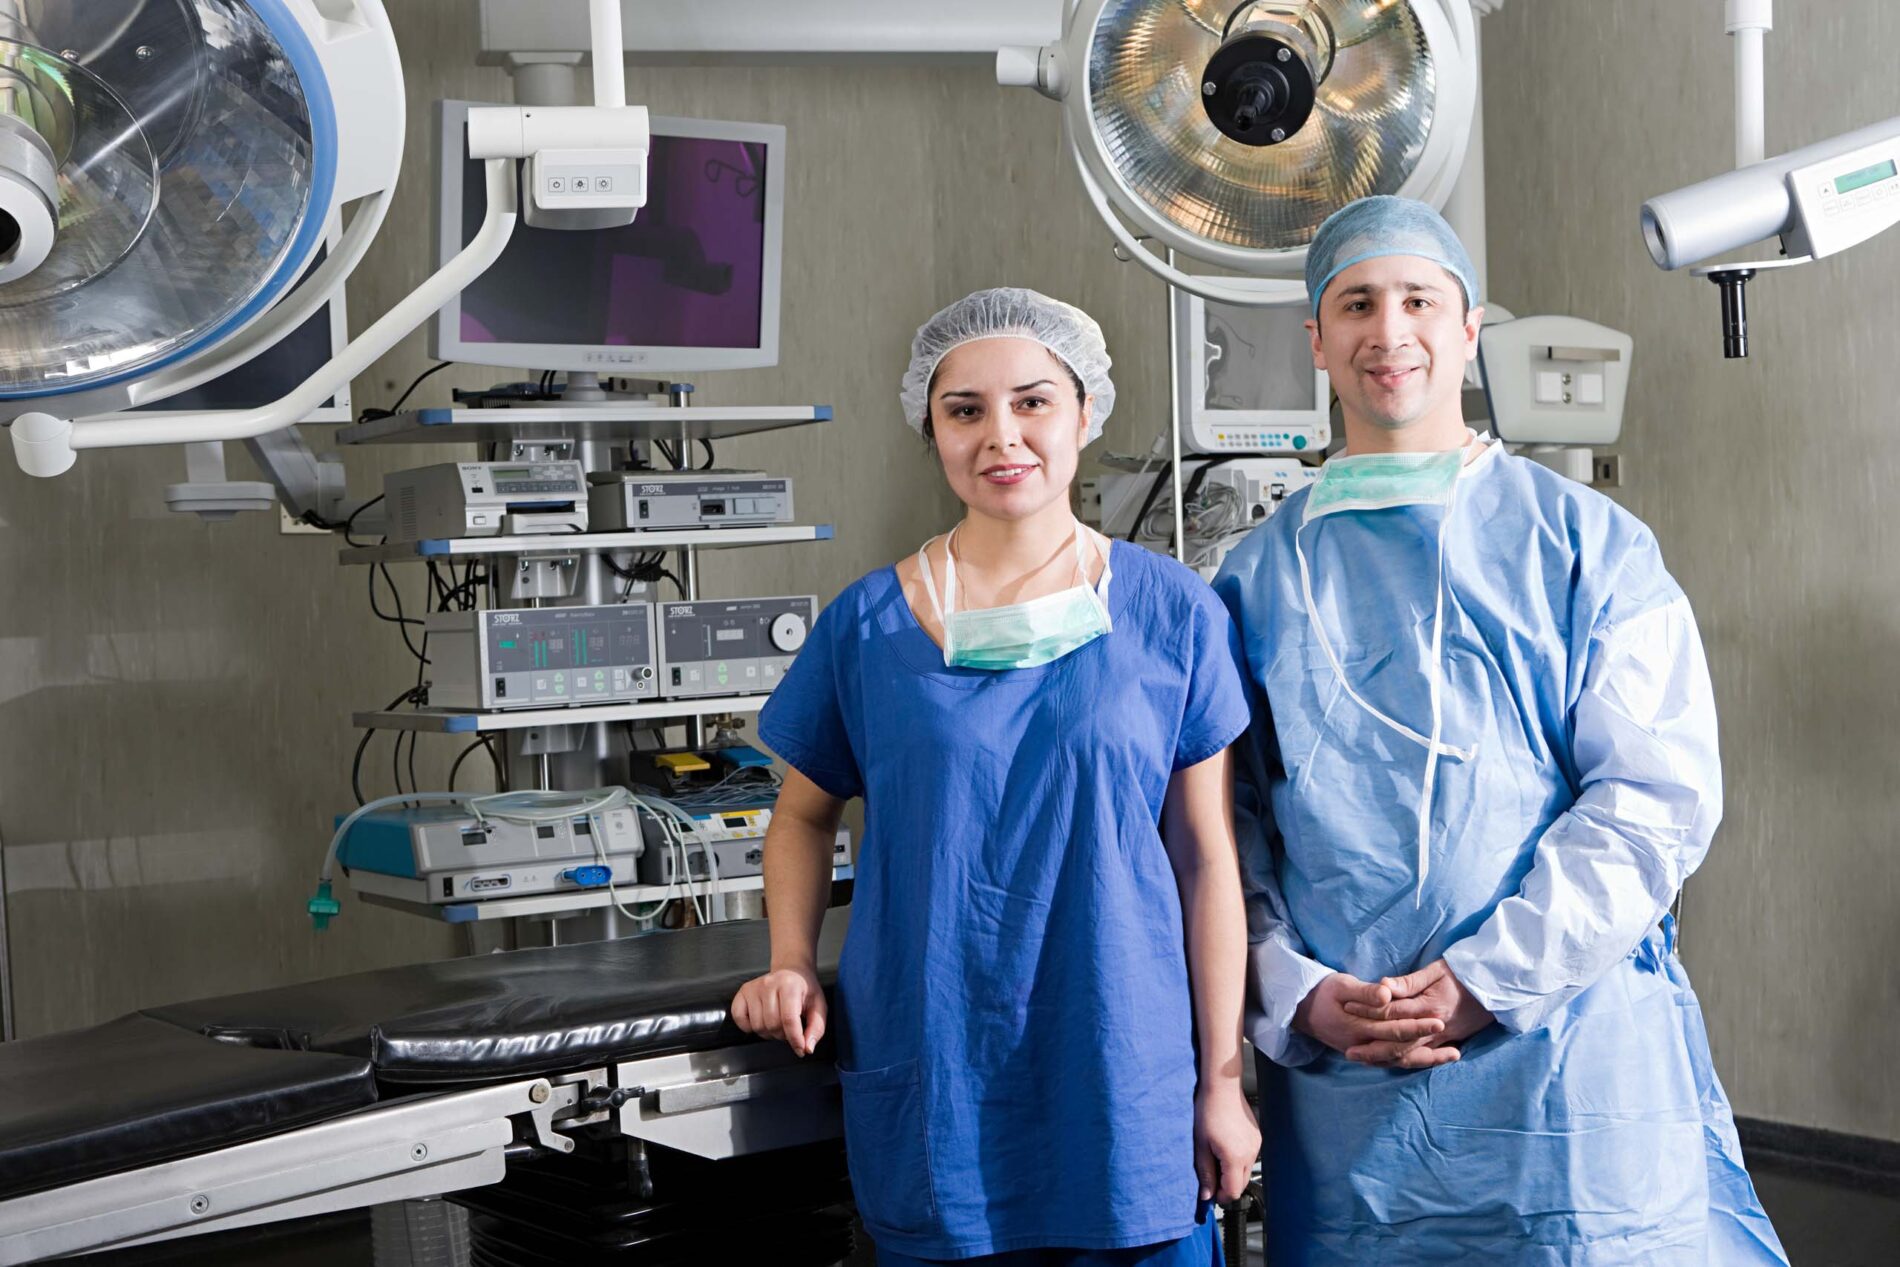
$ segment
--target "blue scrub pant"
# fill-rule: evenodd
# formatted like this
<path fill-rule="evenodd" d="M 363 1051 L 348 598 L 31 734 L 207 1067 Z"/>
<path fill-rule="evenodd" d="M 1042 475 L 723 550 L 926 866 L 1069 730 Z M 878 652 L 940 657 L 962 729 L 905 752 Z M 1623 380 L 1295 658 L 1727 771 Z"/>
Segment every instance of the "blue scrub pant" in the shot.
<path fill-rule="evenodd" d="M 1178 1240 L 1142 1246 L 1102 1250 L 1046 1248 L 1015 1251 L 955 1260 L 922 1259 L 880 1248 L 877 1253 L 877 1267 L 1009 1267 L 1222 1267 L 1222 1247 L 1218 1222 L 1211 1214 L 1192 1234 Z"/>

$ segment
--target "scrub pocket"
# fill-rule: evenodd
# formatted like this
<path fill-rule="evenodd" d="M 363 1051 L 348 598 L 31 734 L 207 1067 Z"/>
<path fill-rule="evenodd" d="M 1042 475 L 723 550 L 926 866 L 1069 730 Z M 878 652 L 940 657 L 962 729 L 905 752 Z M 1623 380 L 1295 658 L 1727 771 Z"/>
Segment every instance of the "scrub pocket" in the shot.
<path fill-rule="evenodd" d="M 857 1205 L 868 1228 L 920 1235 L 935 1230 L 937 1215 L 918 1062 L 909 1061 L 879 1069 L 855 1072 L 840 1068 L 848 1167 Z"/>

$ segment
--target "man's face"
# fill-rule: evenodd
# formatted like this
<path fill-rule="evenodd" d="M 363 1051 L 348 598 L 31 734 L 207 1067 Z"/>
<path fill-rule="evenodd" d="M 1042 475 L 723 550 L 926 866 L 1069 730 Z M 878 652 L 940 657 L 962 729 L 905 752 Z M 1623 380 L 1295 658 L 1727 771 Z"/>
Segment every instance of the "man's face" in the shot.
<path fill-rule="evenodd" d="M 1323 293 L 1317 321 L 1307 321 L 1316 366 L 1327 372 L 1347 414 L 1391 432 L 1405 429 L 1447 407 L 1457 409 L 1466 364 L 1476 356 L 1482 308 L 1465 313 L 1462 288 L 1439 264 L 1414 256 L 1382 256 L 1357 263 L 1337 275 Z"/>

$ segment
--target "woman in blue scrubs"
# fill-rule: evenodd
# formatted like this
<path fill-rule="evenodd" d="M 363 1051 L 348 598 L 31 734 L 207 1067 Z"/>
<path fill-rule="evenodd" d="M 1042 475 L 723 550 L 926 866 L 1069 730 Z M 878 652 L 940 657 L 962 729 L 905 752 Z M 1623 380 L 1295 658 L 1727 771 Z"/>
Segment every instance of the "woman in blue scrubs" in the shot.
<path fill-rule="evenodd" d="M 1100 328 L 1082 312 L 1029 290 L 980 291 L 938 313 L 917 333 L 902 395 L 907 419 L 931 442 L 966 513 L 952 532 L 849 586 L 825 611 L 761 716 L 760 736 L 790 767 L 764 848 L 773 963 L 734 998 L 734 1021 L 808 1056 L 828 1029 L 836 1040 L 850 1170 L 860 1213 L 886 1267 L 938 1261 L 1008 1265 L 1215 1267 L 1221 1251 L 1209 1202 L 1237 1198 L 1259 1150 L 1258 1131 L 1240 1088 L 1240 1032 L 1247 937 L 1231 818 L 1227 748 L 1250 721 L 1226 611 L 1199 577 L 1166 557 L 1092 533 L 1075 520 L 1069 497 L 1082 446 L 1099 435 L 1115 396 Z M 830 1008 L 815 975 L 815 946 L 829 892 L 832 842 L 846 801 L 866 801 L 853 911 Z"/>

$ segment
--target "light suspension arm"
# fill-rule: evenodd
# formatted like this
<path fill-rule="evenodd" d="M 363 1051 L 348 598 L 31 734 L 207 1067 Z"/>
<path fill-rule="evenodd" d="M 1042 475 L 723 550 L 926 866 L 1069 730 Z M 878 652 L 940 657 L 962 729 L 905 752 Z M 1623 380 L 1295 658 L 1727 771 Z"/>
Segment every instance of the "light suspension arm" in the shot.
<path fill-rule="evenodd" d="M 268 405 L 236 413 L 183 414 L 167 418 L 133 415 L 109 415 L 76 421 L 41 413 L 24 413 L 11 424 L 14 451 L 23 471 L 40 477 L 62 474 L 76 462 L 76 450 L 255 438 L 294 424 L 371 365 L 495 262 L 509 241 L 517 222 L 515 162 L 494 158 L 485 163 L 487 210 L 481 227 L 470 244 L 288 395 Z"/>
<path fill-rule="evenodd" d="M 1725 0 L 1725 24 L 1734 44 L 1734 77 L 1736 120 L 1736 168 L 1744 168 L 1765 159 L 1765 105 L 1764 42 L 1766 33 L 1773 29 L 1773 0 Z"/>

